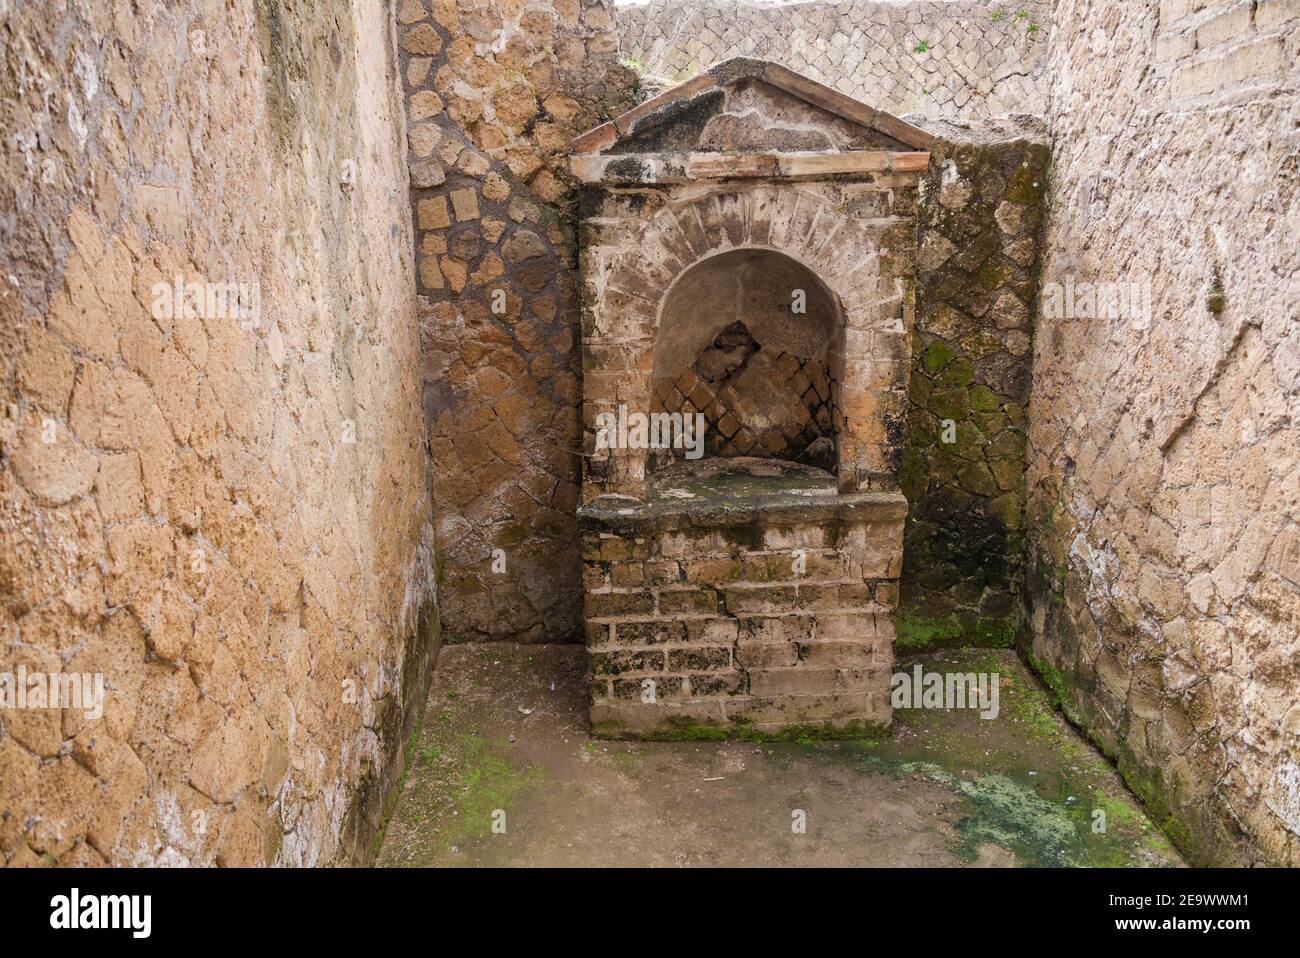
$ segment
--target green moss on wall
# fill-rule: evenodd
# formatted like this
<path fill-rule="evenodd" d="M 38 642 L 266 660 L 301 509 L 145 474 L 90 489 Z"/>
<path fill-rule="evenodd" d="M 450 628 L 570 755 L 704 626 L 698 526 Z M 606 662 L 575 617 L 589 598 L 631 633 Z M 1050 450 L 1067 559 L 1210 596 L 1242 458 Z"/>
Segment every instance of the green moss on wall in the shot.
<path fill-rule="evenodd" d="M 1018 628 L 1025 571 L 1025 404 L 1028 398 L 1032 322 L 1037 282 L 1032 245 L 1041 221 L 1047 159 L 1046 147 L 1023 139 L 959 143 L 941 139 L 934 144 L 924 192 L 936 200 L 920 207 L 920 245 L 952 251 L 943 262 L 924 263 L 919 271 L 906 447 L 901 460 L 900 482 L 909 504 L 901 588 L 904 616 L 899 632 L 900 646 L 926 647 L 938 643 L 1010 644 Z M 995 214 L 1004 202 L 1014 203 L 1021 226 L 1013 236 Z"/>

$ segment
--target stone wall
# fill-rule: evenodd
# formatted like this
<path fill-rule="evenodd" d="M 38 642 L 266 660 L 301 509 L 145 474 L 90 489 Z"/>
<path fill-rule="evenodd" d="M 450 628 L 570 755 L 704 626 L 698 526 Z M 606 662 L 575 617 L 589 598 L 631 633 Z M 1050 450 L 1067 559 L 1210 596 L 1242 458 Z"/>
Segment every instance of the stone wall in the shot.
<path fill-rule="evenodd" d="M 620 3 L 615 10 L 621 55 L 650 77 L 678 83 L 732 56 L 770 58 L 877 108 L 894 113 L 916 113 L 928 117 L 981 117 L 1014 113 L 1043 114 L 1046 105 L 1045 40 L 1050 33 L 1050 4 L 1045 0 L 1022 2 L 974 0 L 813 0 L 809 2 L 761 3 L 750 0 L 654 0 Z"/>
<path fill-rule="evenodd" d="M 1052 287 L 1073 292 L 1037 320 L 1029 440 L 1033 650 L 1075 717 L 1117 761 L 1123 774 L 1195 862 L 1300 864 L 1300 431 L 1300 279 L 1297 122 L 1300 118 L 1300 5 L 1294 0 L 1209 3 L 1187 0 L 1135 5 L 1067 0 L 1056 5 L 1050 59 L 1054 153 L 1042 303 Z M 1096 308 L 1081 285 L 1121 282 L 1149 288 L 1150 309 Z"/>
<path fill-rule="evenodd" d="M 576 523 L 580 462 L 576 252 L 568 200 L 567 148 L 570 138 L 631 103 L 635 77 L 618 63 L 608 0 L 398 0 L 400 71 L 405 88 L 423 356 L 423 402 L 432 425 L 443 623 L 449 639 L 581 640 L 581 576 Z"/>
<path fill-rule="evenodd" d="M 385 3 L 274 0 L 5 3 L 0 14 L 0 210 L 0 338 L 0 674 L 103 673 L 104 708 L 6 708 L 0 711 L 0 852 L 6 864 L 304 864 L 365 860 L 436 650 L 429 467 L 420 397 L 413 261 L 390 11 Z"/>
<path fill-rule="evenodd" d="M 906 453 L 901 483 L 909 505 L 898 643 L 906 648 L 948 644 L 1011 645 L 1022 624 L 1026 423 L 1039 250 L 1049 150 L 1035 125 L 989 121 L 968 129 L 944 123 L 932 124 L 931 162 L 921 190 L 916 319 Z"/>

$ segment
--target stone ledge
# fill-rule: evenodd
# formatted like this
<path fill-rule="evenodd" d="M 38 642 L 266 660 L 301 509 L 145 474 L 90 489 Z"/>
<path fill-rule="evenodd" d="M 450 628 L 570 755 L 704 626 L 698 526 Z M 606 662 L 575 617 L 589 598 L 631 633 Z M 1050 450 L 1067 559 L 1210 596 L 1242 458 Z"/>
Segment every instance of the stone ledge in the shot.
<path fill-rule="evenodd" d="M 870 492 L 825 494 L 814 497 L 799 497 L 788 495 L 759 495 L 727 502 L 689 502 L 675 501 L 646 503 L 626 498 L 601 496 L 580 507 L 578 511 L 580 533 L 612 532 L 619 535 L 697 529 L 727 528 L 757 523 L 776 527 L 814 522 L 874 523 L 901 522 L 906 518 L 908 505 L 902 492 L 874 491 Z"/>
<path fill-rule="evenodd" d="M 593 153 L 576 153 L 569 158 L 570 173 L 580 182 L 589 185 L 635 185 L 672 184 L 721 179 L 758 179 L 793 180 L 868 174 L 895 174 L 878 181 L 883 188 L 913 185 L 904 174 L 918 174 L 927 168 L 931 156 L 927 151 L 852 150 L 835 152 L 801 151 L 797 152 L 731 153 L 718 152 L 601 154 Z M 603 128 L 597 128 L 591 135 L 599 134 Z"/>
<path fill-rule="evenodd" d="M 794 607 L 786 609 L 741 609 L 725 614 L 713 611 L 705 612 L 672 612 L 670 621 L 700 623 L 710 620 L 720 620 L 746 618 L 774 618 L 816 615 L 865 616 L 893 616 L 895 610 L 875 602 L 858 606 L 831 606 L 813 609 Z M 644 624 L 652 610 L 622 615 L 593 615 L 586 617 L 590 625 L 627 625 Z M 619 645 L 617 639 L 609 643 L 613 646 Z M 671 613 L 660 612 L 659 616 L 666 616 Z"/>

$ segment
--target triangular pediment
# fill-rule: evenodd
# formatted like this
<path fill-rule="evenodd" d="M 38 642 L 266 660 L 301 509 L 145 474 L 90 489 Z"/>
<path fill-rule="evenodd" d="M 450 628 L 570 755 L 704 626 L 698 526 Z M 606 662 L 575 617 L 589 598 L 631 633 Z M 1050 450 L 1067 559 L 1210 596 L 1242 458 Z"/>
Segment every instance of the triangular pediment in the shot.
<path fill-rule="evenodd" d="M 928 149 L 932 135 L 906 122 L 775 63 L 753 58 L 732 58 L 664 92 L 573 140 L 574 153 L 607 155 L 704 153 L 719 154 L 834 153 L 852 151 L 911 151 Z"/>

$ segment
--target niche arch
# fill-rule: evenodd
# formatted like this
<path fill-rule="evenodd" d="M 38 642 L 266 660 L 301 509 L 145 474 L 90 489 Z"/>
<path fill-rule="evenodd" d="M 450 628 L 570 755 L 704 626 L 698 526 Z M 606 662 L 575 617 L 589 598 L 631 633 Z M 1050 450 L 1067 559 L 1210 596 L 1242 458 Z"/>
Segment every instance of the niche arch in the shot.
<path fill-rule="evenodd" d="M 836 474 L 835 437 L 840 384 L 844 374 L 844 313 L 839 297 L 810 266 L 786 252 L 762 246 L 748 245 L 707 253 L 678 274 L 663 295 L 656 316 L 651 368 L 651 412 L 703 417 L 706 455 L 728 457 L 745 456 L 802 462 Z M 647 460 L 647 474 L 681 457 L 682 450 L 653 450 Z"/>

